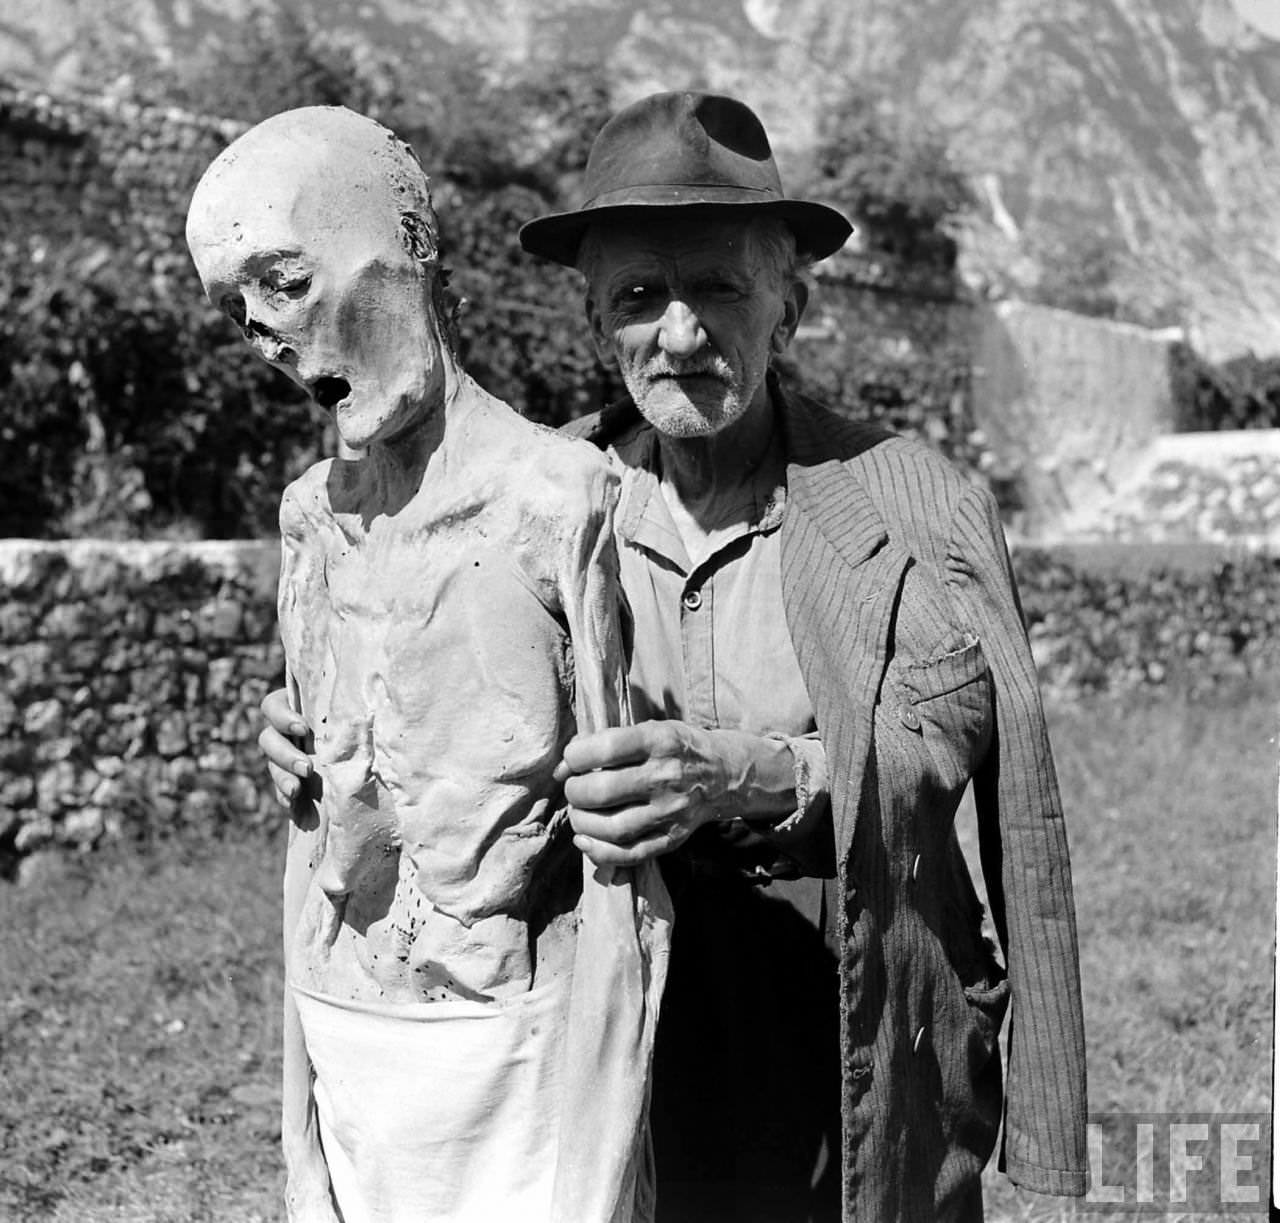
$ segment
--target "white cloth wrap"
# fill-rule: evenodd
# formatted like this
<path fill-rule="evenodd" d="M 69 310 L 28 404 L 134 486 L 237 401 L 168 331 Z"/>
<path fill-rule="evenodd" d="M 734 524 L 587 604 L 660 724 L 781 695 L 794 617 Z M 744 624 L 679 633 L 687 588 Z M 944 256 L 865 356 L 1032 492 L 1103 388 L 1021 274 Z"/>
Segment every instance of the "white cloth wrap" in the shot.
<path fill-rule="evenodd" d="M 664 892 L 651 901 L 658 870 L 650 862 L 633 873 L 586 870 L 574 976 L 555 979 L 502 1001 L 396 1004 L 344 1001 L 291 986 L 315 1078 L 313 1091 L 325 1161 L 344 1223 L 484 1223 L 508 1218 L 530 1223 L 648 1223 L 655 1198 L 646 1122 L 649 1060 L 666 965 L 668 917 Z"/>
<path fill-rule="evenodd" d="M 316 1078 L 314 1089 L 322 1142 L 334 1192 L 346 1223 L 415 1223 L 424 1219 L 479 1223 L 505 1218 L 549 1220 L 559 1134 L 555 1125 L 540 1123 L 539 1114 L 558 1098 L 568 1014 L 569 982 L 560 980 L 500 1003 L 444 1002 L 388 1007 L 325 998 L 293 988 Z"/>

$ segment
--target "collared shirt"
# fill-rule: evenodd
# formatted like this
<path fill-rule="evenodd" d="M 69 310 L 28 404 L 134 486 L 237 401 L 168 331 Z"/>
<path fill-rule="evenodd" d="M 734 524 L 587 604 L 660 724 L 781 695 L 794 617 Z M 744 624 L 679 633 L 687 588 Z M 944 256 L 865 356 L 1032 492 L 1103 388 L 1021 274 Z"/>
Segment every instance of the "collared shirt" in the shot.
<path fill-rule="evenodd" d="M 775 849 L 799 850 L 827 809 L 825 754 L 817 737 L 813 712 L 789 636 L 782 602 L 780 568 L 780 531 L 786 500 L 784 456 L 776 436 L 763 460 L 721 505 L 712 504 L 707 540 L 700 556 L 690 557 L 661 490 L 661 459 L 656 432 L 646 424 L 621 437 L 608 453 L 622 478 L 615 524 L 622 584 L 632 617 L 634 640 L 629 675 L 634 720 L 677 718 L 703 728 L 730 728 L 781 739 L 797 760 L 799 810 L 763 831 Z M 760 826 L 753 821 L 754 836 L 740 819 L 717 826 L 721 836 L 738 845 L 760 844 Z"/>
<path fill-rule="evenodd" d="M 786 505 L 785 460 L 780 439 L 732 494 L 710 507 L 712 519 L 698 555 L 690 557 L 661 487 L 661 455 L 655 430 L 645 424 L 620 437 L 608 454 L 622 478 L 615 528 L 623 588 L 634 624 L 629 676 L 634 719 L 678 718 L 700 727 L 734 729 L 777 738 L 788 745 L 797 762 L 797 811 L 780 820 L 730 820 L 705 824 L 679 849 L 659 860 L 674 903 L 673 941 L 655 1051 L 651 1122 L 661 1200 L 674 1217 L 834 1218 L 839 1216 L 840 1083 L 838 977 L 835 953 L 834 845 L 823 748 L 788 630 L 782 598 L 780 529 Z"/>

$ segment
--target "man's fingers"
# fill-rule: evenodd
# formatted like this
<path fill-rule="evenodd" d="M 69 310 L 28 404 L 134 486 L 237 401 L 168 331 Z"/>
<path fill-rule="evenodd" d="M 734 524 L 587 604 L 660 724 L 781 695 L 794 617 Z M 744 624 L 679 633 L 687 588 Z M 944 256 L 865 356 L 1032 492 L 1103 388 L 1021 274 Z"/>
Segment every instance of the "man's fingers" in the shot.
<path fill-rule="evenodd" d="M 274 764 L 268 763 L 268 769 L 278 802 L 287 808 L 291 808 L 297 796 L 301 786 L 299 778 Z"/>
<path fill-rule="evenodd" d="M 635 866 L 647 860 L 664 855 L 677 846 L 667 837 L 654 837 L 625 847 L 577 834 L 574 838 L 574 845 L 596 866 Z"/>
<path fill-rule="evenodd" d="M 647 761 L 637 765 L 616 767 L 567 777 L 564 788 L 565 798 L 574 807 L 604 811 L 630 804 L 648 802 L 658 794 L 670 788 L 660 766 L 655 767 L 654 762 Z"/>
<path fill-rule="evenodd" d="M 308 727 L 289 706 L 287 690 L 276 689 L 266 695 L 261 704 L 261 710 L 267 724 L 258 736 L 258 745 L 267 760 L 268 769 L 278 802 L 293 811 L 302 791 L 302 779 L 309 778 L 313 772 L 312 760 L 298 747 L 296 740 L 302 740 L 308 733 Z"/>
<path fill-rule="evenodd" d="M 570 806 L 568 812 L 570 822 L 575 834 L 610 843 L 616 846 L 627 846 L 651 830 L 652 822 L 648 807 L 634 807 L 606 812 L 601 812 Z"/>
<path fill-rule="evenodd" d="M 294 742 L 272 726 L 263 729 L 258 738 L 259 748 L 267 758 L 268 764 L 301 778 L 309 777 L 313 770 L 311 759 L 296 746 Z"/>
<path fill-rule="evenodd" d="M 269 726 L 283 736 L 304 737 L 308 732 L 308 725 L 290 708 L 287 690 L 280 688 L 270 692 L 262 699 L 261 711 Z"/>
<path fill-rule="evenodd" d="M 683 812 L 668 809 L 666 804 L 638 804 L 603 812 L 570 807 L 568 811 L 570 822 L 575 834 L 622 848 L 627 848 L 649 840 L 663 841 L 670 849 L 686 838 L 693 829 L 682 816 Z"/>
<path fill-rule="evenodd" d="M 565 747 L 563 757 L 565 762 L 574 773 L 583 774 L 596 769 L 605 769 L 639 763 L 656 753 L 660 753 L 670 734 L 669 723 L 645 722 L 631 726 L 611 728 L 589 734 L 576 736 Z"/>

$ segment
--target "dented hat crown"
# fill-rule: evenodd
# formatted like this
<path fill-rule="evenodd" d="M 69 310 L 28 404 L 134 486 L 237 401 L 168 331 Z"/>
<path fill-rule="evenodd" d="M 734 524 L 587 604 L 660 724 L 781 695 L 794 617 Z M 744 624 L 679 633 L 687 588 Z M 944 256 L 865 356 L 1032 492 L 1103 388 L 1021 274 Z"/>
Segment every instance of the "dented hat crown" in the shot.
<path fill-rule="evenodd" d="M 778 216 L 788 223 L 804 256 L 816 260 L 838 251 L 854 228 L 840 212 L 820 203 L 786 198 L 766 132 L 751 108 L 731 97 L 697 92 L 672 92 L 651 95 L 625 108 L 607 122 L 593 143 L 583 181 L 583 202 L 577 209 L 536 218 L 523 226 L 518 235 L 525 251 L 573 267 L 582 238 L 591 223 L 608 215 L 662 209 L 718 210 L 732 209 Z"/>

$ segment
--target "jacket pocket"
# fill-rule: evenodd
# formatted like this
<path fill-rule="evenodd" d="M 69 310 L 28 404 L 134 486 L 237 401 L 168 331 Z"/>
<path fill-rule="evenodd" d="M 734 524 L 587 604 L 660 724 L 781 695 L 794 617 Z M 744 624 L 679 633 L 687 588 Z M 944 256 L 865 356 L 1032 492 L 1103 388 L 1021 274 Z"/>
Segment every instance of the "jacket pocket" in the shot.
<path fill-rule="evenodd" d="M 898 720 L 907 731 L 922 738 L 937 784 L 945 791 L 958 791 L 967 783 L 989 747 L 993 724 L 993 705 L 990 671 L 977 635 L 962 629 L 935 654 L 923 661 L 895 658 L 886 669 L 884 700 L 898 703 Z"/>
<path fill-rule="evenodd" d="M 1008 1008 L 1010 996 L 1010 984 L 1006 976 L 991 984 L 981 983 L 964 987 L 964 995 L 976 1028 L 985 1048 L 988 1057 L 997 1050 L 999 1033 Z"/>
<path fill-rule="evenodd" d="M 927 659 L 916 661 L 905 659 L 896 660 L 899 683 L 916 701 L 927 702 L 964 688 L 987 674 L 988 668 L 979 638 L 971 631 L 962 629 L 958 631 Z"/>
<path fill-rule="evenodd" d="M 965 987 L 964 994 L 972 1022 L 968 1044 L 968 1080 L 963 1110 L 967 1142 L 983 1164 L 995 1148 L 1003 1111 L 1003 1076 L 999 1045 L 999 1033 L 1010 1001 L 1010 984 L 1007 978 L 1001 977 L 990 983 Z"/>

